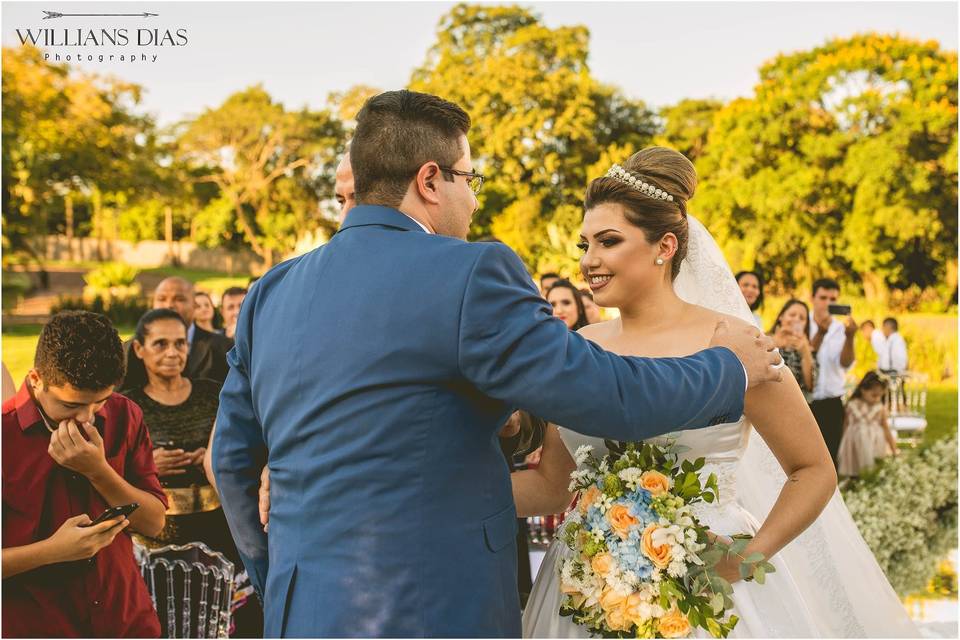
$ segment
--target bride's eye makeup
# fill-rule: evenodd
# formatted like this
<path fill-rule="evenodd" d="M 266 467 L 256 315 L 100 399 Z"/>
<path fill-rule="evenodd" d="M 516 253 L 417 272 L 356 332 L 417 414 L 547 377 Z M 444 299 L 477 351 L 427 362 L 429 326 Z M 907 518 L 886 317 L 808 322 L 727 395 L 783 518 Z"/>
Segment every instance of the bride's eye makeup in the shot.
<path fill-rule="evenodd" d="M 607 236 L 598 240 L 603 247 L 609 248 L 614 246 L 620 243 L 621 239 L 619 238 Z"/>
<path fill-rule="evenodd" d="M 579 241 L 581 242 L 577 243 L 576 247 L 583 252 L 586 252 L 588 249 L 588 243 L 585 241 Z"/>

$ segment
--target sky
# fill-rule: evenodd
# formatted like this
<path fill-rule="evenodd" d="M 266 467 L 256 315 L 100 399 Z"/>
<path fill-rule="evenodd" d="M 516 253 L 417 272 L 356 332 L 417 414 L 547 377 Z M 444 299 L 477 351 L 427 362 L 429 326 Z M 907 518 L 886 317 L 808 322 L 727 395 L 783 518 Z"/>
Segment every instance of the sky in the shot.
<path fill-rule="evenodd" d="M 142 107 L 167 125 L 217 106 L 231 93 L 258 83 L 289 108 L 325 106 L 329 94 L 361 83 L 387 90 L 403 87 L 434 41 L 438 19 L 455 4 L 450 2 L 3 2 L 0 9 L 3 46 L 17 46 L 26 30 L 53 29 L 61 41 L 66 28 L 75 41 L 77 29 L 126 29 L 131 42 L 126 46 L 50 46 L 42 49 L 52 56 L 72 55 L 71 63 L 91 72 L 112 74 L 145 87 Z M 583 24 L 591 31 L 589 67 L 598 80 L 621 87 L 625 94 L 659 108 L 685 98 L 732 98 L 751 94 L 759 66 L 779 53 L 813 48 L 832 38 L 873 30 L 940 42 L 943 48 L 957 51 L 958 3 L 952 2 L 673 2 L 518 2 L 540 14 L 547 27 Z M 155 17 L 65 17 L 43 20 L 44 10 L 67 13 L 158 13 Z M 140 28 L 144 38 L 171 33 L 164 46 L 136 46 Z M 186 45 L 169 46 L 181 40 L 176 31 L 184 30 Z"/>

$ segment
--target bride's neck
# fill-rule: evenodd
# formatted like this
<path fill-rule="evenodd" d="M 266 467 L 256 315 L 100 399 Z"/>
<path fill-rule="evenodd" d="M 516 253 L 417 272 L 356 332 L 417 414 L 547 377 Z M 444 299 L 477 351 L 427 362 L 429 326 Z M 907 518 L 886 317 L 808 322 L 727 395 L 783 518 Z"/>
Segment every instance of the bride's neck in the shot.
<path fill-rule="evenodd" d="M 674 326 L 682 314 L 686 303 L 677 296 L 671 282 L 666 282 L 642 293 L 632 300 L 630 304 L 619 307 L 620 312 L 621 326 L 624 333 L 639 332 L 645 332 L 665 326 Z"/>

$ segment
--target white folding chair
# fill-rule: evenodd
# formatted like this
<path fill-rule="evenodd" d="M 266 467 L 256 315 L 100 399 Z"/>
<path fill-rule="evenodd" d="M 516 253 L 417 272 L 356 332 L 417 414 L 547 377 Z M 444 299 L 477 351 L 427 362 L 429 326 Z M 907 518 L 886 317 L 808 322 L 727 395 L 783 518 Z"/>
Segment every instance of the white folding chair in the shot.
<path fill-rule="evenodd" d="M 924 431 L 927 426 L 926 411 L 928 378 L 923 374 L 911 372 L 889 376 L 889 392 L 887 396 L 887 403 L 890 419 L 890 426 L 894 431 L 898 440 L 915 447 L 922 439 Z"/>

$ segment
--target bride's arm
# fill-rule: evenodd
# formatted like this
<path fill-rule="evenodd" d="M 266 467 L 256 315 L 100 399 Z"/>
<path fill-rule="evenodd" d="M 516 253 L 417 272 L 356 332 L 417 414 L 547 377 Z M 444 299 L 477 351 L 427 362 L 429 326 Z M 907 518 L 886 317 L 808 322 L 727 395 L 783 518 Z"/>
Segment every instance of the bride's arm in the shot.
<path fill-rule="evenodd" d="M 560 437 L 556 426 L 551 424 L 546 427 L 540 463 L 537 468 L 517 471 L 511 474 L 513 493 L 518 517 L 523 517 L 561 513 L 569 506 L 573 496 L 568 490 L 570 475 L 576 466 Z"/>
<path fill-rule="evenodd" d="M 777 459 L 785 472 L 787 479 L 776 502 L 765 521 L 747 548 L 747 553 L 759 552 L 770 558 L 801 533 L 817 518 L 832 496 L 837 485 L 837 477 L 835 469 L 817 424 L 793 376 L 785 376 L 781 384 L 762 384 L 750 390 L 746 396 L 745 413 Z"/>

